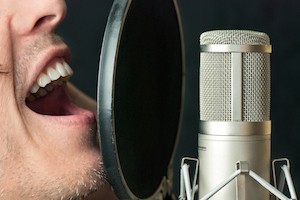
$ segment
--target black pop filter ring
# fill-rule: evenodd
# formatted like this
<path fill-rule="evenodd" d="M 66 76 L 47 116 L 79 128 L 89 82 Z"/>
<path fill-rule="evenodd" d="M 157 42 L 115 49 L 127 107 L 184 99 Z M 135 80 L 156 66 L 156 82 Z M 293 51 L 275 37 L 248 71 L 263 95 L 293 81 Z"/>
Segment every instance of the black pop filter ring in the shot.
<path fill-rule="evenodd" d="M 179 133 L 182 115 L 184 84 L 184 58 L 181 25 L 176 0 L 115 0 L 112 7 L 108 20 L 103 40 L 99 67 L 98 88 L 98 121 L 100 136 L 101 149 L 108 180 L 112 185 L 119 199 L 155 199 L 160 195 L 166 195 L 171 192 L 173 171 L 173 161 Z"/>

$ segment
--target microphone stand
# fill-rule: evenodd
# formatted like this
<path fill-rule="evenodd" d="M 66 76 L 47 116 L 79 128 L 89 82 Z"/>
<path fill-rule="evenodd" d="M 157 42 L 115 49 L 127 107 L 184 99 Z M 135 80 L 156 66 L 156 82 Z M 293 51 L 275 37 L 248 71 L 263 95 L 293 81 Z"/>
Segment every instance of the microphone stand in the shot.
<path fill-rule="evenodd" d="M 236 171 L 223 181 L 210 192 L 199 200 L 205 200 L 209 199 L 224 187 L 228 184 L 235 179 L 237 179 L 236 183 L 237 193 L 237 200 L 245 200 L 245 190 L 248 188 L 245 188 L 245 176 L 249 176 L 252 178 L 271 193 L 276 196 L 277 200 L 297 200 L 297 198 L 293 182 L 291 177 L 289 160 L 285 158 L 280 158 L 282 159 L 277 159 L 272 162 L 274 182 L 275 187 L 273 186 L 258 175 L 253 171 L 249 169 L 247 161 L 238 161 L 236 165 Z M 198 175 L 199 161 L 198 159 L 186 157 L 182 159 L 181 168 L 180 191 L 179 200 L 193 200 L 194 196 L 198 189 L 198 187 L 196 184 L 196 180 Z M 192 161 L 196 162 L 196 169 L 194 178 L 193 183 L 193 187 L 191 187 L 189 171 L 189 166 L 185 161 Z M 287 163 L 281 166 L 281 174 L 279 182 L 280 183 L 277 190 L 276 173 L 275 164 L 284 161 Z M 291 196 L 291 198 L 289 198 L 283 194 L 283 190 L 285 179 Z"/>

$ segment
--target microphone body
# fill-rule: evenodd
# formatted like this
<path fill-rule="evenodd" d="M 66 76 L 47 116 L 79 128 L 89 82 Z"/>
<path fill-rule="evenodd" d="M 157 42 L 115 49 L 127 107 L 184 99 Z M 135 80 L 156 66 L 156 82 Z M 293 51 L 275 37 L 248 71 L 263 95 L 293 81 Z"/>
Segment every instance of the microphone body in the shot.
<path fill-rule="evenodd" d="M 237 170 L 237 163 L 241 161 L 248 164 L 249 169 L 253 171 L 268 182 L 270 178 L 271 132 L 270 109 L 270 58 L 271 48 L 269 37 L 264 33 L 254 31 L 236 30 L 218 30 L 203 33 L 200 37 L 200 126 L 198 141 L 198 150 L 200 163 L 199 176 L 199 199 L 211 191 Z M 269 199 L 269 192 L 260 186 L 256 181 L 245 175 L 240 175 L 223 188 L 210 199 L 216 200 L 219 199 L 225 200 L 240 199 Z"/>

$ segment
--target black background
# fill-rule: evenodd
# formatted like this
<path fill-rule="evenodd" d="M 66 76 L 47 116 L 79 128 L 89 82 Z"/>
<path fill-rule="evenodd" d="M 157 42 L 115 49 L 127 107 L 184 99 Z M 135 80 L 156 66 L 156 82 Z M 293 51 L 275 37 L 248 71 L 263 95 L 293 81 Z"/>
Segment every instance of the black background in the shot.
<path fill-rule="evenodd" d="M 270 36 L 273 47 L 273 52 L 271 56 L 272 93 L 271 98 L 272 142 L 272 158 L 286 157 L 290 159 L 292 175 L 298 194 L 300 189 L 300 143 L 299 117 L 300 109 L 300 92 L 299 88 L 300 72 L 299 58 L 300 54 L 300 2 L 296 0 L 256 0 L 248 1 L 232 0 L 228 1 L 214 0 L 178 0 L 183 25 L 186 60 L 186 81 L 184 115 L 179 146 L 174 164 L 176 168 L 174 172 L 176 180 L 179 174 L 178 168 L 182 156 L 190 156 L 197 157 L 198 111 L 198 87 L 199 55 L 199 35 L 205 31 L 215 29 L 247 29 L 265 32 Z M 59 28 L 58 33 L 64 37 L 72 52 L 72 67 L 76 73 L 71 80 L 81 89 L 93 97 L 96 97 L 98 66 L 102 40 L 108 15 L 112 4 L 112 0 L 91 0 L 87 1 L 77 0 L 67 1 L 68 7 L 68 14 L 65 20 Z M 173 188 L 178 189 L 177 182 Z"/>

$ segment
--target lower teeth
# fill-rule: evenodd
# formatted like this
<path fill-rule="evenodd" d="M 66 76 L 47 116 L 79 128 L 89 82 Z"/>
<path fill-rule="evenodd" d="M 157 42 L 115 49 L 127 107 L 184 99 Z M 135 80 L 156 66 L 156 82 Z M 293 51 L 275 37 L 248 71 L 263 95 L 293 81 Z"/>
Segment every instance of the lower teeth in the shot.
<path fill-rule="evenodd" d="M 55 81 L 54 81 L 47 85 L 43 88 L 39 88 L 39 90 L 35 93 L 29 93 L 26 98 L 27 101 L 33 101 L 37 99 L 45 96 L 50 92 L 52 91 L 59 86 L 60 86 L 66 83 L 66 80 L 63 80 L 59 79 Z"/>

